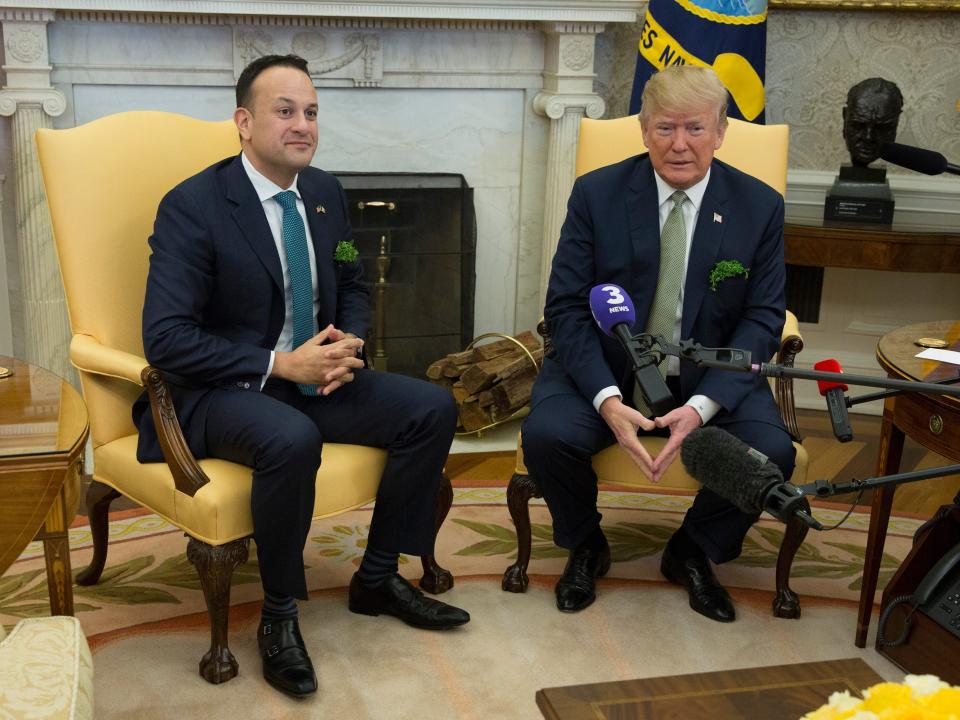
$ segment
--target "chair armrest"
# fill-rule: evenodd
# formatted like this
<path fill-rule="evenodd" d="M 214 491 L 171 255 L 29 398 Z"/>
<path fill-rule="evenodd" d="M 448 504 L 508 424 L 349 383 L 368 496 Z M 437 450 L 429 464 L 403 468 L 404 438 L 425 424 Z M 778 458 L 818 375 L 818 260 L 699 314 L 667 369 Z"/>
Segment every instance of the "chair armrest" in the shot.
<path fill-rule="evenodd" d="M 775 396 L 782 419 L 789 433 L 796 442 L 801 441 L 796 415 L 793 387 L 793 379 L 788 377 L 778 377 L 774 381 Z M 774 361 L 788 367 L 793 367 L 797 355 L 804 348 L 803 339 L 800 333 L 798 320 L 794 314 L 787 310 L 779 349 Z"/>
<path fill-rule="evenodd" d="M 169 390 L 161 371 L 148 365 L 141 372 L 142 383 L 147 389 L 152 414 L 163 456 L 173 476 L 176 489 L 192 498 L 197 491 L 210 481 L 190 450 L 179 423 Z"/>
<path fill-rule="evenodd" d="M 104 345 L 91 335 L 77 334 L 71 340 L 70 353 L 71 361 L 80 371 L 125 380 L 146 388 L 156 429 L 164 458 L 173 476 L 177 490 L 192 497 L 202 487 L 210 481 L 195 459 L 183 435 L 169 391 L 161 372 L 148 364 L 145 358 Z"/>
<path fill-rule="evenodd" d="M 70 357 L 73 365 L 81 371 L 126 380 L 142 387 L 141 373 L 148 365 L 147 361 L 142 357 L 104 345 L 91 335 L 75 334 L 72 338 L 70 346 Z"/>

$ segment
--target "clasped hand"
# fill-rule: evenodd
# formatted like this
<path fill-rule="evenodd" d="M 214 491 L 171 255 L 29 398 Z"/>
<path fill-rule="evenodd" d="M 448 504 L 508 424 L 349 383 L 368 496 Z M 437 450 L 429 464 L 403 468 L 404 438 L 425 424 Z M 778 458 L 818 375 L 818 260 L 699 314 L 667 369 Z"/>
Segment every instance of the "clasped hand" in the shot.
<path fill-rule="evenodd" d="M 354 379 L 353 370 L 364 367 L 364 363 L 357 355 L 358 351 L 363 345 L 363 341 L 351 334 L 342 332 L 331 324 L 309 340 L 290 352 L 276 352 L 272 375 L 301 384 L 315 384 L 319 386 L 318 393 L 327 396 L 338 388 Z"/>
<path fill-rule="evenodd" d="M 685 405 L 675 409 L 663 416 L 652 419 L 646 417 L 637 410 L 625 405 L 619 397 L 613 396 L 604 400 L 600 407 L 600 414 L 611 429 L 618 443 L 649 478 L 654 483 L 658 482 L 676 458 L 684 438 L 701 424 L 700 414 L 693 408 Z M 668 441 L 659 454 L 653 458 L 642 444 L 637 435 L 638 429 L 650 431 L 656 428 L 669 428 L 670 434 Z"/>

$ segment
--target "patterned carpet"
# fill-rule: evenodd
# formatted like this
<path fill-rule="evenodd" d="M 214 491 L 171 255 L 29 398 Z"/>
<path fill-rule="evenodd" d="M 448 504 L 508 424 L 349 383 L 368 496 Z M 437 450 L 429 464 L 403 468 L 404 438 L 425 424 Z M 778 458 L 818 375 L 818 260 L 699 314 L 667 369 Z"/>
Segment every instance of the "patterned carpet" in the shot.
<path fill-rule="evenodd" d="M 204 605 L 196 573 L 185 558 L 185 536 L 159 516 L 129 510 L 110 522 L 111 543 L 107 566 L 99 583 L 90 587 L 74 586 L 76 613 L 89 637 L 134 625 L 204 612 Z M 601 491 L 600 500 L 604 528 L 611 545 L 613 566 L 609 577 L 662 582 L 658 570 L 659 554 L 691 501 L 688 495 Z M 458 576 L 499 576 L 515 556 L 515 533 L 506 508 L 504 487 L 456 487 L 454 506 L 439 538 L 437 557 Z M 869 513 L 862 507 L 838 530 L 827 533 L 811 532 L 796 556 L 791 585 L 802 596 L 853 600 L 857 599 Z M 314 590 L 345 587 L 364 549 L 371 511 L 369 507 L 313 523 L 305 553 L 309 587 Z M 20 618 L 49 613 L 41 545 L 34 542 L 0 580 L 0 623 L 11 625 Z M 750 532 L 741 558 L 718 569 L 722 582 L 733 587 L 772 591 L 776 558 L 784 526 L 766 515 Z M 557 576 L 562 570 L 566 554 L 552 544 L 549 514 L 541 502 L 531 503 L 534 543 L 530 575 Z M 892 518 L 880 581 L 881 588 L 909 549 L 911 536 L 921 521 L 910 517 Z M 251 547 L 251 561 L 235 570 L 231 600 L 235 605 L 260 599 L 255 547 Z M 89 526 L 80 524 L 71 529 L 72 562 L 75 571 L 87 565 L 92 551 Z M 840 520 L 846 508 L 819 505 L 815 513 L 826 526 Z M 401 572 L 413 578 L 420 571 L 417 558 L 402 558 Z"/>

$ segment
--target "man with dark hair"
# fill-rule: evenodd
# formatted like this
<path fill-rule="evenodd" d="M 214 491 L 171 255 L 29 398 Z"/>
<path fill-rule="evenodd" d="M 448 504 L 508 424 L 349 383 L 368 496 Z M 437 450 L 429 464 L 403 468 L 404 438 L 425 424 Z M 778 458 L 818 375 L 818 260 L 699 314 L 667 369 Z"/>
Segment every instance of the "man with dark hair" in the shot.
<path fill-rule="evenodd" d="M 847 103 L 843 109 L 843 135 L 854 166 L 866 167 L 879 157 L 884 144 L 894 141 L 903 104 L 903 97 L 896 84 L 881 78 L 868 78 L 851 87 L 847 96 Z"/>
<path fill-rule="evenodd" d="M 335 177 L 309 166 L 317 145 L 317 96 L 304 59 L 292 55 L 263 57 L 251 63 L 239 77 L 234 118 L 241 140 L 242 154 L 221 161 L 174 188 L 161 202 L 150 243 L 152 251 L 143 315 L 143 339 L 147 361 L 165 372 L 186 439 L 195 456 L 227 459 L 253 467 L 252 512 L 264 598 L 258 641 L 267 682 L 296 697 L 316 692 L 316 677 L 299 630 L 296 598 L 308 598 L 302 555 L 314 508 L 315 480 L 324 441 L 384 447 L 388 449 L 363 561 L 349 584 L 349 609 L 366 615 L 391 614 L 416 627 L 447 628 L 467 623 L 467 612 L 426 597 L 397 573 L 399 552 L 422 556 L 433 552 L 437 490 L 456 424 L 456 408 L 449 393 L 424 381 L 365 369 L 361 341 L 369 327 L 368 297 L 359 260 L 335 262 L 335 247 L 352 238 L 343 191 Z M 133 411 L 140 431 L 139 460 L 162 460 L 152 416 L 142 401 Z"/>

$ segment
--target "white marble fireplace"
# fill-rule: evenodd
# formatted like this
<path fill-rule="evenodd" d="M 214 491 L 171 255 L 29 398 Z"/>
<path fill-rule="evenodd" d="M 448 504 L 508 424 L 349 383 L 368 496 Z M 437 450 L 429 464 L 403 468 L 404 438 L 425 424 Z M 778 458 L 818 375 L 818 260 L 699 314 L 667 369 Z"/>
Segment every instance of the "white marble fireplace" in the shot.
<path fill-rule="evenodd" d="M 0 115 L 9 116 L 9 132 L 0 132 L 0 174 L 8 177 L 6 213 L 16 213 L 16 234 L 5 241 L 16 245 L 2 290 L 18 287 L 22 308 L 22 347 L 25 359 L 55 370 L 66 368 L 67 329 L 31 136 L 38 126 L 70 127 L 119 111 L 142 109 L 174 111 L 206 119 L 226 119 L 234 109 L 233 86 L 245 62 L 261 54 L 295 52 L 309 60 L 320 100 L 320 144 L 314 164 L 332 171 L 461 173 L 474 190 L 477 218 L 475 333 L 532 328 L 541 312 L 544 262 L 552 255 L 572 178 L 578 119 L 603 115 L 604 103 L 593 91 L 595 37 L 611 23 L 633 22 L 642 3 L 635 0 L 396 0 L 337 2 L 210 0 L 8 0 L 0 11 L 5 53 Z"/>

